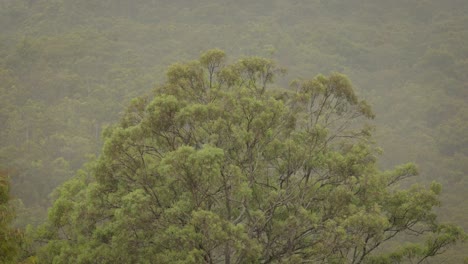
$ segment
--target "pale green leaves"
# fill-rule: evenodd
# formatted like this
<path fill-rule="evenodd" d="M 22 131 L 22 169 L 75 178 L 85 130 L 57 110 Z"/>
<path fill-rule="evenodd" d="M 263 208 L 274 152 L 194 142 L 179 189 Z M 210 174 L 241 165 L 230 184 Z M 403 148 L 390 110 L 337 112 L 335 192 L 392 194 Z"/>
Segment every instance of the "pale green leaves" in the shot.
<path fill-rule="evenodd" d="M 373 117 L 370 107 L 363 101 L 359 101 L 347 77 L 336 73 L 297 83 L 297 91 L 271 90 L 267 87 L 282 70 L 271 60 L 257 57 L 245 58 L 227 66 L 224 51 L 212 50 L 201 55 L 200 61 L 174 64 L 168 70 L 166 84 L 156 89 L 154 98 L 134 100 L 120 125 L 108 131 L 103 153 L 93 170 L 96 183 L 83 186 L 85 177 L 65 185 L 50 214 L 49 227 L 53 235 L 47 253 L 76 255 L 78 263 L 100 255 L 98 249 L 103 251 L 102 263 L 126 262 L 131 263 L 270 263 L 307 261 L 321 263 L 362 263 L 387 257 L 375 258 L 377 249 L 400 233 L 422 234 L 427 232 L 434 234 L 426 248 L 408 247 L 404 253 L 395 252 L 393 256 L 406 256 L 413 253 L 422 258 L 431 255 L 461 239 L 463 233 L 449 228 L 439 228 L 432 208 L 439 205 L 440 186 L 434 183 L 429 190 L 416 186 L 406 190 L 397 190 L 391 186 L 418 173 L 414 164 L 404 164 L 393 171 L 379 172 L 374 147 L 369 144 L 370 130 L 362 121 Z M 86 199 L 84 203 L 75 200 L 74 195 Z"/>

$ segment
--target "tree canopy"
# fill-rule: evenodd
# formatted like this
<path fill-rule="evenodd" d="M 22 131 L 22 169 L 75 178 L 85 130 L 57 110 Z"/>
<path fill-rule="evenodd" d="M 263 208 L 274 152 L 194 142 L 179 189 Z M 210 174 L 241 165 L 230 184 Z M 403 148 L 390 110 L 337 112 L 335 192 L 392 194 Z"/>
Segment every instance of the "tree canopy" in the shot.
<path fill-rule="evenodd" d="M 16 229 L 11 226 L 14 218 L 14 211 L 13 207 L 10 203 L 11 198 L 10 195 L 10 187 L 9 180 L 7 177 L 7 173 L 3 171 L 0 171 L 0 263 L 14 263 L 19 254 L 20 248 L 21 236 L 20 231 Z"/>
<path fill-rule="evenodd" d="M 342 74 L 319 75 L 310 80 L 295 80 L 287 90 L 274 85 L 275 77 L 284 72 L 273 60 L 257 57 L 247 57 L 230 64 L 222 50 L 211 50 L 202 54 L 200 60 L 173 64 L 167 71 L 166 82 L 155 89 L 152 95 L 133 99 L 121 121 L 104 132 L 105 140 L 101 156 L 56 190 L 56 200 L 50 210 L 47 223 L 40 228 L 38 235 L 45 243 L 37 252 L 40 263 L 306 263 L 402 263 L 409 260 L 418 262 L 439 254 L 448 247 L 465 238 L 462 229 L 453 225 L 439 223 L 433 210 L 439 203 L 440 184 L 434 183 L 428 189 L 417 185 L 404 189 L 397 187 L 400 182 L 419 173 L 412 163 L 401 165 L 390 171 L 380 171 L 376 165 L 379 149 L 372 143 L 372 129 L 365 121 L 374 117 L 371 107 L 357 96 L 350 81 Z M 407 233 L 421 238 L 396 247 L 386 246 L 396 239 L 404 239 Z"/>

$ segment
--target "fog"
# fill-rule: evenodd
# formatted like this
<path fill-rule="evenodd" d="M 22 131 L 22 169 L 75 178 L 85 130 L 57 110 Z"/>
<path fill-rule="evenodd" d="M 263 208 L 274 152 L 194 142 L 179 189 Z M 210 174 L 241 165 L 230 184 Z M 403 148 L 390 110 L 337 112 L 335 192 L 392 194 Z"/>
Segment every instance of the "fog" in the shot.
<path fill-rule="evenodd" d="M 100 155 L 103 144 L 102 133 L 119 121 L 133 97 L 151 95 L 154 89 L 166 80 L 167 67 L 174 63 L 195 60 L 206 50 L 217 48 L 226 52 L 228 63 L 247 56 L 258 56 L 271 59 L 288 71 L 277 79 L 274 86 L 287 88 L 293 79 L 310 79 L 319 74 L 343 73 L 350 79 L 357 94 L 371 105 L 376 115 L 373 121 L 375 145 L 382 148 L 378 167 L 385 170 L 402 163 L 416 162 L 421 175 L 405 182 L 404 187 L 416 182 L 428 187 L 433 180 L 442 183 L 441 207 L 437 209 L 440 221 L 450 221 L 468 230 L 468 69 L 468 2 L 460 0 L 393 0 L 306 1 L 302 0 L 215 1 L 161 0 L 78 1 L 64 0 L 0 0 L 0 169 L 10 178 L 16 213 L 15 226 L 37 225 L 45 221 L 48 209 L 58 194 L 53 195 L 54 189 L 74 176 L 89 161 Z M 446 263 L 461 263 L 463 249 L 452 249 Z"/>

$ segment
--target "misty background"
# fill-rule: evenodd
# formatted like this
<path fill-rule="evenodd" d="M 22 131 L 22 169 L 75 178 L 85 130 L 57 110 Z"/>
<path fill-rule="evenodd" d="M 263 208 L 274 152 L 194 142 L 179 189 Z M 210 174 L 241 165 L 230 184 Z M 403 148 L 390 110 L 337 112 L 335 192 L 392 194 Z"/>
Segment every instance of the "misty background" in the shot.
<path fill-rule="evenodd" d="M 17 212 L 17 225 L 23 227 L 29 224 L 36 225 L 44 221 L 54 188 L 73 176 L 87 161 L 98 155 L 102 146 L 101 135 L 106 126 L 116 122 L 132 98 L 150 93 L 157 84 L 163 82 L 167 66 L 178 61 L 192 60 L 208 49 L 219 48 L 227 52 L 231 61 L 250 55 L 272 58 L 288 72 L 277 84 L 286 87 L 291 79 L 310 78 L 320 73 L 327 74 L 336 71 L 346 74 L 352 81 L 359 95 L 370 103 L 376 113 L 376 144 L 382 147 L 381 168 L 386 169 L 407 161 L 415 161 L 422 174 L 415 181 L 427 184 L 435 180 L 443 185 L 442 206 L 439 210 L 440 219 L 457 223 L 468 231 L 468 104 L 468 2 L 461 0 L 392 0 L 327 0 L 256 0 L 189 1 L 185 0 L 117 0 L 113 1 L 71 0 L 0 0 L 0 169 L 7 171 L 12 182 Z M 458 252 L 451 255 L 455 260 Z"/>

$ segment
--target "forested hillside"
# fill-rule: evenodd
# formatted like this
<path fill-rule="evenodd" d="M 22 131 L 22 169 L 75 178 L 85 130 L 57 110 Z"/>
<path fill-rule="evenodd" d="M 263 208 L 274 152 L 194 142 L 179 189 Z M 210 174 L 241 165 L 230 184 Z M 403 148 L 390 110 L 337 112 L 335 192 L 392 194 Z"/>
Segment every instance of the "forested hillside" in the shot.
<path fill-rule="evenodd" d="M 249 1 L 127 0 L 111 1 L 31 0 L 0 0 L 0 168 L 11 180 L 17 215 L 17 226 L 36 225 L 45 221 L 52 199 L 50 194 L 60 184 L 73 177 L 84 164 L 100 155 L 103 142 L 101 134 L 121 117 L 132 98 L 151 94 L 154 88 L 166 80 L 167 67 L 174 62 L 192 60 L 208 49 L 219 48 L 229 53 L 229 60 L 234 61 L 244 56 L 261 56 L 270 58 L 288 70 L 274 85 L 287 88 L 291 80 L 299 78 L 310 79 L 320 73 L 340 72 L 348 76 L 360 97 L 366 99 L 373 108 L 377 118 L 373 119 L 377 145 L 382 147 L 384 153 L 378 158 L 381 169 L 389 169 L 398 164 L 413 161 L 419 166 L 420 176 L 402 183 L 403 187 L 417 181 L 428 186 L 434 179 L 442 184 L 442 206 L 438 210 L 441 219 L 453 222 L 468 230 L 468 191 L 468 44 L 468 1 L 405 0 L 385 1 L 358 0 L 336 1 L 267 0 Z M 443 258 L 450 263 L 460 263 L 463 252 L 462 248 Z"/>

